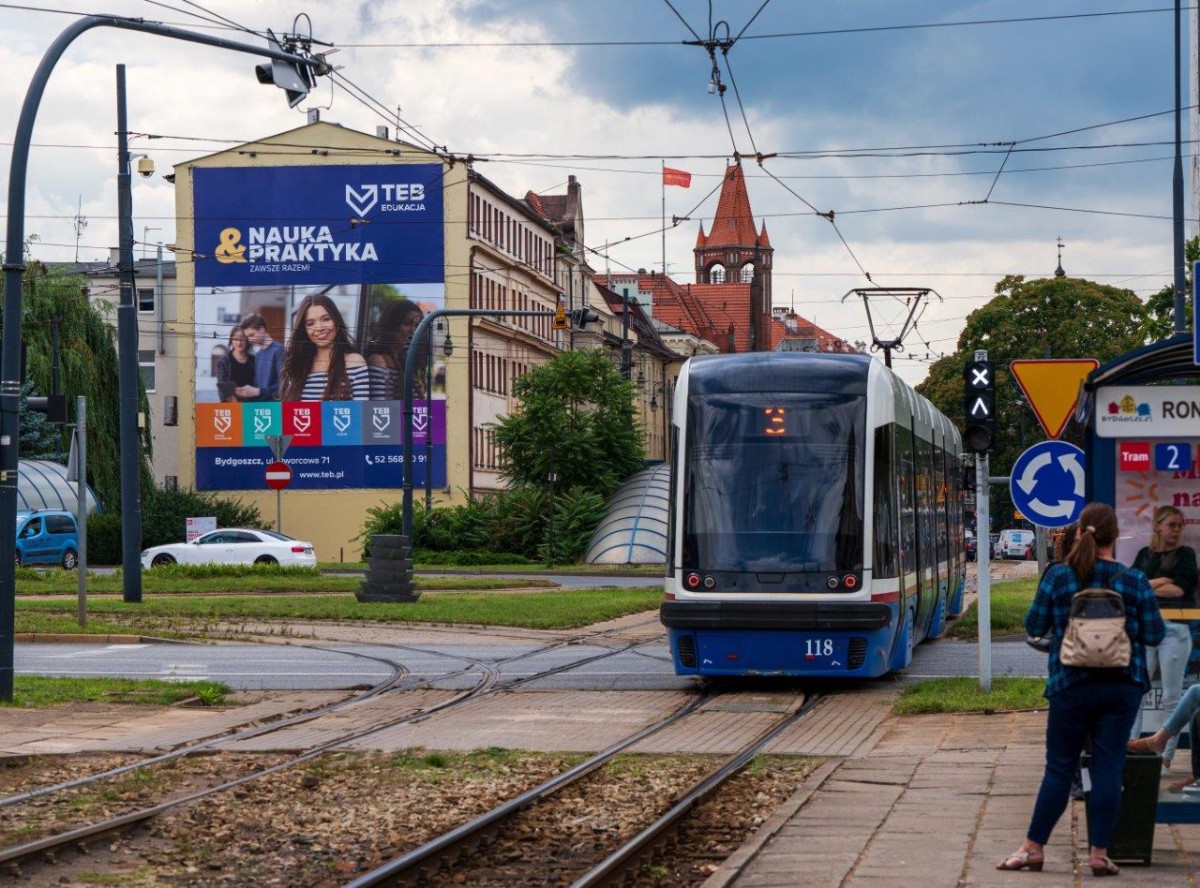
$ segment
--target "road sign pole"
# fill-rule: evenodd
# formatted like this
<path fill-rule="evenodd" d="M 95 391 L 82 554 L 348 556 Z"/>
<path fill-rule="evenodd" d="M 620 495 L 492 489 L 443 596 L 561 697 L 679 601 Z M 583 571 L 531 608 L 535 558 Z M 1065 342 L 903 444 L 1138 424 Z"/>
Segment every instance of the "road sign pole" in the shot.
<path fill-rule="evenodd" d="M 983 540 L 990 540 L 990 487 L 989 454 L 985 451 L 976 454 L 976 500 L 977 570 L 978 658 L 980 688 L 985 693 L 990 691 L 992 682 L 991 656 L 990 569 L 990 545 L 985 547 Z M 975 362 L 987 362 L 988 354 L 986 350 L 975 350 Z"/>
<path fill-rule="evenodd" d="M 282 488 L 276 490 L 276 533 L 282 533 L 281 508 L 281 500 Z"/>

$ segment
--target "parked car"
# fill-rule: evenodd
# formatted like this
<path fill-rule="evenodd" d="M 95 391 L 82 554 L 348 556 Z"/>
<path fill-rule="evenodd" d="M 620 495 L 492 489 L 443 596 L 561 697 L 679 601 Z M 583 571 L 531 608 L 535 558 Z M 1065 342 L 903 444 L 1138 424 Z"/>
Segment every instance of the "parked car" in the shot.
<path fill-rule="evenodd" d="M 226 528 L 207 532 L 193 541 L 153 547 L 141 552 L 142 567 L 148 568 L 172 564 L 261 564 L 306 567 L 316 567 L 317 560 L 312 543 L 297 540 L 274 531 L 238 528 Z"/>
<path fill-rule="evenodd" d="M 965 553 L 967 558 L 971 559 L 975 559 L 977 555 L 977 539 L 972 533 L 967 532 L 965 539 Z"/>
<path fill-rule="evenodd" d="M 17 565 L 46 564 L 60 564 L 65 570 L 74 570 L 78 564 L 78 531 L 75 516 L 69 512 L 58 510 L 40 510 L 31 512 L 18 512 L 17 521 L 15 557 Z"/>
<path fill-rule="evenodd" d="M 1034 531 L 1023 529 L 1006 529 L 1001 531 L 998 546 L 998 557 L 1005 559 L 1020 559 L 1025 560 L 1029 558 L 1034 545 L 1035 536 Z"/>

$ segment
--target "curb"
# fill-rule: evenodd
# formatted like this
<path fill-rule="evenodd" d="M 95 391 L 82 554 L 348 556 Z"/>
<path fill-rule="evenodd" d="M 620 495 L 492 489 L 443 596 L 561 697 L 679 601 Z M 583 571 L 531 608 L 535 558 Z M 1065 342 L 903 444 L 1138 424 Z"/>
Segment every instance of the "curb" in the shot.
<path fill-rule="evenodd" d="M 86 643 L 90 642 L 112 644 L 194 644 L 197 642 L 178 639 L 170 639 L 150 636 L 74 633 L 17 633 L 14 641 L 25 643 Z"/>

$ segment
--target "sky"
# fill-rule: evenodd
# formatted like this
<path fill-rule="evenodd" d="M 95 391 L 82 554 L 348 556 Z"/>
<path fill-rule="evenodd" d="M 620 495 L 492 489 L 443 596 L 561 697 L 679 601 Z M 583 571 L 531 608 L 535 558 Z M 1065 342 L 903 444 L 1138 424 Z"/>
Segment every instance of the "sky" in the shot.
<path fill-rule="evenodd" d="M 930 287 L 922 315 L 896 354 L 895 368 L 908 382 L 919 383 L 933 360 L 954 350 L 967 316 L 990 299 L 1003 276 L 1051 277 L 1061 255 L 1066 273 L 1150 295 L 1173 280 L 1174 5 L 1148 0 L 993 0 L 982 2 L 855 0 L 827 3 L 763 0 L 331 0 L 306 7 L 276 0 L 187 2 L 41 0 L 38 11 L 0 4 L 0 144 L 4 224 L 15 121 L 38 63 L 59 32 L 87 13 L 140 17 L 260 47 L 264 30 L 305 32 L 339 50 L 328 58 L 339 70 L 292 111 L 279 90 L 256 82 L 254 56 L 112 28 L 93 28 L 69 46 L 50 77 L 37 117 L 28 171 L 25 230 L 38 260 L 102 261 L 117 242 L 115 65 L 126 65 L 131 151 L 151 155 L 158 173 L 133 183 L 135 256 L 175 240 L 173 186 L 161 177 L 175 164 L 303 125 L 312 107 L 326 120 L 372 134 L 383 123 L 395 137 L 477 158 L 476 169 L 513 195 L 565 192 L 568 174 L 581 181 L 591 265 L 599 272 L 663 268 L 662 218 L 689 217 L 666 232 L 666 266 L 677 281 L 691 282 L 697 229 L 711 220 L 725 163 L 741 154 L 753 210 L 775 246 L 774 300 L 851 342 L 896 337 L 908 313 L 900 300 L 852 295 L 855 287 Z M 736 37 L 728 52 L 715 51 L 725 97 L 708 91 L 713 63 L 700 41 Z M 661 188 L 662 165 L 692 173 L 689 189 Z M 1184 13 L 1184 107 L 1192 104 L 1187 72 L 1193 21 Z M 1183 127 L 1185 180 L 1191 195 L 1191 121 L 1185 110 Z M 1188 236 L 1194 235 L 1196 210 L 1188 197 Z"/>

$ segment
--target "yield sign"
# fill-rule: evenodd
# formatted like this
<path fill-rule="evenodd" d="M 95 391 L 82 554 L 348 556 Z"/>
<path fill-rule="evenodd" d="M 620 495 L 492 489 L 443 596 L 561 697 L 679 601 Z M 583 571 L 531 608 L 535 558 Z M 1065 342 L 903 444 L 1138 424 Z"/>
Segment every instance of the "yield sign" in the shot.
<path fill-rule="evenodd" d="M 1050 438 L 1055 439 L 1061 434 L 1076 404 L 1080 386 L 1090 372 L 1099 366 L 1097 359 L 1032 359 L 1011 361 L 1010 368 L 1012 374 L 1031 406 L 1043 429 Z"/>

